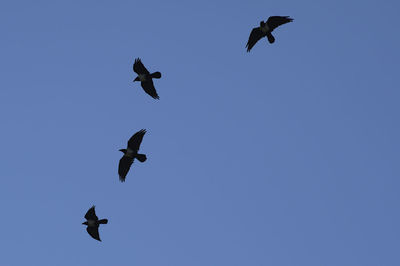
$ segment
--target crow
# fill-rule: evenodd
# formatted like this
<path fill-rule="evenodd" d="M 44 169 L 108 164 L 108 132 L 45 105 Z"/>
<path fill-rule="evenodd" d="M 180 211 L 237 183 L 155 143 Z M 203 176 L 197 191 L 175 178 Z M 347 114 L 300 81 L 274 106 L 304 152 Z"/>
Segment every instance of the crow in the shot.
<path fill-rule="evenodd" d="M 87 212 L 85 216 L 84 216 L 87 221 L 81 224 L 86 225 L 87 225 L 87 228 L 86 229 L 90 236 L 95 239 L 99 241 L 101 241 L 99 235 L 98 229 L 100 224 L 107 224 L 108 222 L 108 220 L 107 219 L 103 219 L 99 220 L 95 213 L 95 206 L 92 206 Z"/>
<path fill-rule="evenodd" d="M 159 99 L 159 97 L 155 89 L 152 78 L 153 79 L 154 78 L 158 79 L 162 77 L 160 72 L 155 72 L 151 74 L 150 73 L 145 67 L 142 62 L 140 58 L 136 58 L 134 63 L 133 66 L 133 71 L 137 73 L 138 75 L 134 80 L 133 82 L 137 81 L 141 81 L 141 85 L 145 92 L 155 99 Z"/>
<path fill-rule="evenodd" d="M 129 140 L 128 142 L 127 149 L 120 149 L 119 151 L 123 152 L 124 154 L 122 158 L 120 159 L 118 172 L 120 181 L 124 182 L 127 174 L 129 170 L 135 159 L 139 160 L 140 162 L 144 162 L 148 159 L 147 158 L 145 154 L 139 154 L 138 151 L 143 138 L 147 130 L 143 129 L 134 134 Z"/>
<path fill-rule="evenodd" d="M 288 16 L 270 16 L 266 22 L 262 21 L 260 22 L 260 26 L 252 29 L 246 46 L 247 48 L 247 52 L 249 52 L 256 43 L 262 38 L 266 36 L 271 44 L 275 42 L 275 39 L 273 35 L 272 36 L 272 31 L 279 26 L 293 21 L 293 19 Z"/>

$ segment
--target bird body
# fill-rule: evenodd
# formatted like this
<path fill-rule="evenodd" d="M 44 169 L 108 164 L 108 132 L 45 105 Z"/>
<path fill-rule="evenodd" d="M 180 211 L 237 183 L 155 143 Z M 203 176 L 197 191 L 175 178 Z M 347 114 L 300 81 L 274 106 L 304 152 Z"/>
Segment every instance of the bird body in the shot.
<path fill-rule="evenodd" d="M 95 206 L 92 206 L 87 212 L 85 215 L 86 222 L 82 223 L 83 225 L 87 225 L 87 227 L 86 229 L 90 236 L 95 239 L 99 241 L 101 241 L 98 230 L 100 224 L 107 224 L 108 222 L 108 220 L 107 219 L 103 219 L 99 220 L 95 213 Z"/>
<path fill-rule="evenodd" d="M 159 72 L 150 73 L 145 67 L 142 62 L 140 58 L 136 58 L 133 67 L 133 71 L 139 75 L 134 79 L 134 83 L 135 81 L 139 81 L 141 82 L 141 86 L 145 92 L 155 99 L 159 99 L 158 93 L 157 92 L 154 86 L 153 79 L 153 78 L 157 79 L 161 78 L 161 73 Z"/>
<path fill-rule="evenodd" d="M 125 154 L 124 152 L 124 156 L 125 156 L 129 157 L 134 158 L 134 155 L 138 153 L 128 147 L 126 150 Z"/>
<path fill-rule="evenodd" d="M 87 224 L 89 227 L 93 227 L 96 226 L 96 221 L 94 220 L 89 220 L 88 219 Z"/>
<path fill-rule="evenodd" d="M 260 26 L 252 29 L 248 41 L 246 45 L 248 53 L 252 48 L 258 41 L 264 37 L 267 37 L 268 40 L 271 44 L 275 42 L 275 39 L 272 33 L 278 26 L 288 23 L 293 21 L 293 19 L 287 16 L 270 16 L 266 22 L 262 21 L 260 22 Z"/>
<path fill-rule="evenodd" d="M 146 81 L 146 74 L 139 74 L 138 77 L 139 81 L 143 82 Z"/>
<path fill-rule="evenodd" d="M 260 28 L 263 33 L 266 33 L 270 31 L 270 28 L 269 28 L 267 23 L 264 23 L 262 20 L 260 23 Z"/>

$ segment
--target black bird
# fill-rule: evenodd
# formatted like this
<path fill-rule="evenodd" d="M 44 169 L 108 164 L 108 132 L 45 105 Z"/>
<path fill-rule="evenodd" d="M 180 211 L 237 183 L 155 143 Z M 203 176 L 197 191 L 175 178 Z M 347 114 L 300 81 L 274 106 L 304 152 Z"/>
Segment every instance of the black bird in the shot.
<path fill-rule="evenodd" d="M 103 219 L 99 220 L 95 213 L 95 206 L 92 206 L 87 212 L 85 216 L 84 216 L 87 221 L 81 224 L 86 225 L 87 225 L 87 228 L 86 229 L 90 236 L 95 239 L 99 241 L 101 241 L 98 230 L 100 224 L 107 224 L 108 222 L 108 220 L 107 219 Z"/>
<path fill-rule="evenodd" d="M 247 52 L 249 52 L 256 43 L 262 38 L 266 36 L 271 44 L 275 42 L 275 39 L 273 35 L 272 36 L 272 31 L 279 26 L 293 21 L 293 19 L 288 16 L 270 16 L 266 22 L 262 21 L 260 22 L 260 26 L 252 29 L 246 46 L 247 48 Z"/>
<path fill-rule="evenodd" d="M 145 154 L 139 154 L 138 151 L 143 138 L 147 130 L 143 129 L 137 132 L 129 139 L 127 149 L 120 149 L 119 151 L 123 152 L 124 154 L 122 158 L 120 159 L 118 172 L 119 174 L 119 178 L 121 182 L 124 182 L 127 174 L 129 170 L 135 159 L 139 160 L 140 162 L 144 162 L 148 159 L 147 158 Z"/>
<path fill-rule="evenodd" d="M 137 73 L 139 75 L 134 79 L 134 83 L 136 81 L 140 81 L 141 85 L 145 92 L 155 99 L 159 99 L 159 97 L 155 89 L 152 78 L 153 79 L 154 78 L 158 79 L 162 77 L 160 72 L 155 72 L 151 74 L 150 73 L 145 67 L 141 61 L 141 59 L 137 58 L 134 63 L 133 66 L 133 71 Z"/>

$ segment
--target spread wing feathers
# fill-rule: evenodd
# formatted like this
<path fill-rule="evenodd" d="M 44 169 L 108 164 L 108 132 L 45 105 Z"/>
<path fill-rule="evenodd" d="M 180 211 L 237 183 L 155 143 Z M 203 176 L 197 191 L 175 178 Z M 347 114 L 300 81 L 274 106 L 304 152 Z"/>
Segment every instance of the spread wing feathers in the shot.
<path fill-rule="evenodd" d="M 288 16 L 270 16 L 266 22 L 271 31 L 278 27 L 279 26 L 293 21 L 293 19 Z"/>
<path fill-rule="evenodd" d="M 136 58 L 133 66 L 133 71 L 137 73 L 138 74 L 150 74 L 148 70 L 145 67 L 142 62 L 140 58 Z"/>
<path fill-rule="evenodd" d="M 120 159 L 119 164 L 118 172 L 120 181 L 123 182 L 125 181 L 126 176 L 128 173 L 132 164 L 133 164 L 134 159 L 126 156 L 124 156 Z"/>
<path fill-rule="evenodd" d="M 265 36 L 265 35 L 258 26 L 257 28 L 253 28 L 253 29 L 250 34 L 246 47 L 247 47 L 247 52 L 249 52 L 252 48 L 261 38 Z"/>
<path fill-rule="evenodd" d="M 98 226 L 96 227 L 87 227 L 86 229 L 90 236 L 95 239 L 99 241 L 101 241 L 100 236 L 99 238 Z"/>
<path fill-rule="evenodd" d="M 137 132 L 129 139 L 128 143 L 128 147 L 134 151 L 137 152 L 139 150 L 140 146 L 141 143 L 146 132 L 146 129 L 141 129 L 141 130 Z"/>
<path fill-rule="evenodd" d="M 98 218 L 95 213 L 95 206 L 92 206 L 87 212 L 85 215 L 85 219 L 88 220 L 96 220 L 97 222 Z"/>
<path fill-rule="evenodd" d="M 145 92 L 153 98 L 155 99 L 159 99 L 159 97 L 153 83 L 152 79 L 149 79 L 141 83 L 141 85 Z"/>

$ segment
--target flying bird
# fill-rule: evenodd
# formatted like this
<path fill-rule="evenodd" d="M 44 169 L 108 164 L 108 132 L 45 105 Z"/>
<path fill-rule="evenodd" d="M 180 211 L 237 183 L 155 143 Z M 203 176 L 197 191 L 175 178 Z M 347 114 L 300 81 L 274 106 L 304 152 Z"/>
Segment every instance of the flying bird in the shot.
<path fill-rule="evenodd" d="M 107 224 L 108 222 L 108 220 L 107 219 L 103 219 L 99 220 L 95 213 L 95 206 L 92 206 L 87 212 L 85 216 L 84 216 L 87 221 L 81 224 L 86 225 L 87 225 L 87 228 L 86 229 L 90 236 L 95 239 L 99 241 L 101 241 L 98 230 L 100 224 Z"/>
<path fill-rule="evenodd" d="M 140 81 L 142 86 L 143 90 L 153 98 L 155 99 L 159 99 L 159 97 L 153 83 L 153 78 L 157 79 L 161 78 L 161 73 L 159 72 L 150 73 L 145 67 L 142 62 L 140 58 L 136 58 L 134 63 L 133 66 L 133 71 L 137 73 L 139 75 L 134 79 L 134 83 L 136 81 Z"/>
<path fill-rule="evenodd" d="M 288 16 L 270 16 L 266 22 L 262 21 L 260 22 L 260 26 L 252 29 L 246 46 L 247 48 L 247 52 L 249 52 L 256 43 L 262 38 L 266 36 L 271 44 L 275 42 L 275 38 L 272 34 L 273 30 L 279 26 L 293 21 L 293 19 Z"/>
<path fill-rule="evenodd" d="M 118 172 L 120 181 L 124 182 L 127 174 L 129 170 L 135 159 L 139 160 L 140 162 L 144 162 L 148 159 L 147 158 L 145 154 L 139 154 L 138 151 L 146 131 L 147 130 L 143 129 L 134 134 L 129 140 L 128 142 L 127 149 L 120 149 L 119 151 L 123 152 L 124 154 L 122 158 L 120 159 Z"/>

